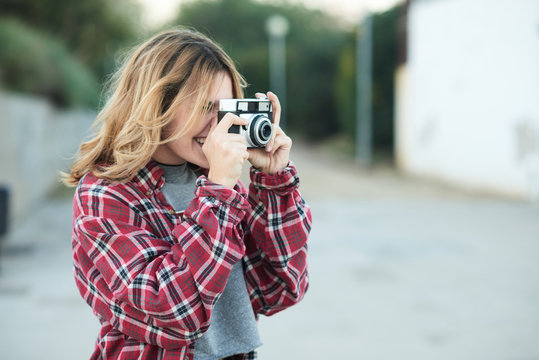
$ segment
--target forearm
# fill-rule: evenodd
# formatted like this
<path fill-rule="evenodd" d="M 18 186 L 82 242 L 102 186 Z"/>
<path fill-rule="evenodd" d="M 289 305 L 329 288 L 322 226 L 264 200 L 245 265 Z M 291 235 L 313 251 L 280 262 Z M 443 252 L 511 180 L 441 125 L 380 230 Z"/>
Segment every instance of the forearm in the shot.
<path fill-rule="evenodd" d="M 248 217 L 248 226 L 257 244 L 265 253 L 275 266 L 286 265 L 286 261 L 300 250 L 306 244 L 312 221 L 310 209 L 299 192 L 299 178 L 295 167 L 291 162 L 285 169 L 271 176 L 255 169 L 251 170 L 251 181 L 249 195 L 251 206 L 254 210 Z"/>
<path fill-rule="evenodd" d="M 255 171 L 251 173 L 250 199 L 253 210 L 247 221 L 249 232 L 246 237 L 248 261 L 253 270 L 247 276 L 247 280 L 252 288 L 252 295 L 257 312 L 265 314 L 271 314 L 283 309 L 301 300 L 308 286 L 307 265 L 307 241 L 312 222 L 311 211 L 301 196 L 298 189 L 299 181 L 294 165 L 289 165 L 285 170 L 272 176 Z"/>

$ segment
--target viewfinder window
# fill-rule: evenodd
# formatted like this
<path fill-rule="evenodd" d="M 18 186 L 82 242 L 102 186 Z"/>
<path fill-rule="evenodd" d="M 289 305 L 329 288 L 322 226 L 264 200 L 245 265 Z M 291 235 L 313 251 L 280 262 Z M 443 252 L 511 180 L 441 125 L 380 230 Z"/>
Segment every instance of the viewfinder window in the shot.
<path fill-rule="evenodd" d="M 239 102 L 238 105 L 238 111 L 247 111 L 248 109 L 248 102 Z"/>

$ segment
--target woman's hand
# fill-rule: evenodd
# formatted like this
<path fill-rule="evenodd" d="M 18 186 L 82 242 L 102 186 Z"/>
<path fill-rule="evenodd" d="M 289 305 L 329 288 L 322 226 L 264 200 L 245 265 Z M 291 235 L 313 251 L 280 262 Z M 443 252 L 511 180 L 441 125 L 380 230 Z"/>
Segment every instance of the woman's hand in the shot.
<path fill-rule="evenodd" d="M 267 98 L 272 102 L 273 118 L 273 128 L 274 132 L 272 137 L 265 148 L 248 149 L 249 156 L 248 159 L 251 164 L 256 168 L 268 174 L 272 175 L 284 169 L 289 164 L 289 157 L 292 141 L 279 126 L 281 110 L 280 104 L 277 96 L 271 92 L 267 92 Z M 260 98 L 266 97 L 266 95 L 258 92 L 255 97 Z"/>
<path fill-rule="evenodd" d="M 223 118 L 210 132 L 207 137 L 202 149 L 209 163 L 209 170 L 208 179 L 214 183 L 223 185 L 232 188 L 236 185 L 241 175 L 244 162 L 248 159 L 249 155 L 247 148 L 245 137 L 242 135 L 228 133 L 229 128 L 233 125 L 246 125 L 248 121 L 231 113 L 227 113 Z"/>

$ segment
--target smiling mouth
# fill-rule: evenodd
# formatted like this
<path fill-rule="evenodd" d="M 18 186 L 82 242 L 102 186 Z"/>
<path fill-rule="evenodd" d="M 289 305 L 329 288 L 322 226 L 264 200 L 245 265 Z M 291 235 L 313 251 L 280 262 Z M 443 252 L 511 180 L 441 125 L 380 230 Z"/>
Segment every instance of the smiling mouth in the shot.
<path fill-rule="evenodd" d="M 206 138 L 202 138 L 198 137 L 200 138 L 194 138 L 195 142 L 196 142 L 202 145 L 204 144 Z"/>

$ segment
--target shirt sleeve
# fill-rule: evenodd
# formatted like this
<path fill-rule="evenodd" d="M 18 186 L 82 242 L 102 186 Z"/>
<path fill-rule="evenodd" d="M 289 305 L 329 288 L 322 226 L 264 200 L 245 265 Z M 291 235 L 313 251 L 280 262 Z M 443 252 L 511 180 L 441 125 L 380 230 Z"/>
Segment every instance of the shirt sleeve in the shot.
<path fill-rule="evenodd" d="M 213 305 L 223 291 L 232 266 L 243 257 L 245 251 L 240 223 L 249 205 L 247 199 L 235 190 L 216 185 L 202 177 L 197 180 L 196 196 L 185 212 L 183 221 L 173 228 L 172 241 L 155 236 L 155 218 L 141 215 L 140 202 L 134 206 L 129 191 L 91 187 L 79 189 L 75 198 L 74 239 L 74 250 L 77 284 L 83 296 L 101 319 L 109 322 L 123 333 L 140 341 L 157 345 L 166 349 L 180 348 L 200 337 L 209 325 Z"/>
<path fill-rule="evenodd" d="M 295 166 L 291 163 L 284 170 L 271 176 L 253 168 L 250 173 L 251 181 L 249 188 L 249 201 L 252 209 L 245 215 L 246 231 L 245 237 L 246 251 L 245 261 L 246 267 L 246 280 L 255 312 L 266 315 L 271 315 L 301 301 L 308 287 L 307 256 L 307 240 L 311 227 L 312 220 L 311 211 L 298 191 L 299 179 Z"/>

